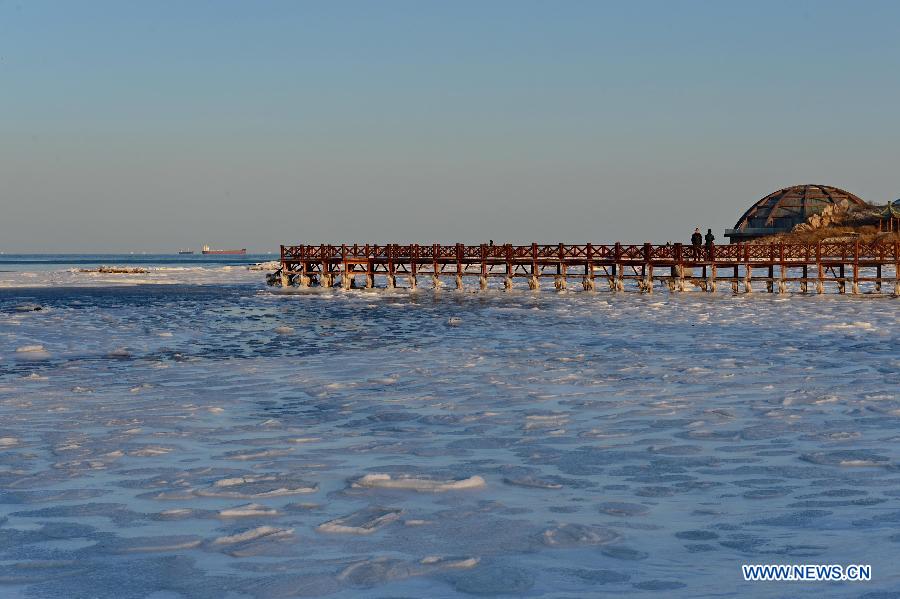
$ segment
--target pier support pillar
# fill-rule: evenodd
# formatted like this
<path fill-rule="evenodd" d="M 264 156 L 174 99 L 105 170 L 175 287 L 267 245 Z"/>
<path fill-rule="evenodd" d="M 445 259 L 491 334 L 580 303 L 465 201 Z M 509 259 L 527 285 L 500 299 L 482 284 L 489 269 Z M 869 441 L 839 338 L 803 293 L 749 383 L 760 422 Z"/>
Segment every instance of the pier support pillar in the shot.
<path fill-rule="evenodd" d="M 744 281 L 744 285 L 745 293 L 749 294 L 753 292 L 752 287 L 752 270 L 749 265 L 745 265 Z"/>
<path fill-rule="evenodd" d="M 322 281 L 321 285 L 324 287 L 329 288 L 333 287 L 334 283 L 334 279 L 332 273 L 324 272 L 321 277 Z"/>
<path fill-rule="evenodd" d="M 859 284 L 857 281 L 853 281 L 851 287 L 851 294 L 858 295 L 860 292 Z"/>
<path fill-rule="evenodd" d="M 819 294 L 824 294 L 824 284 L 822 280 L 817 280 L 816 285 L 816 293 Z"/>
<path fill-rule="evenodd" d="M 479 286 L 481 290 L 486 290 L 488 286 L 488 280 L 487 276 L 483 275 L 479 277 Z"/>
<path fill-rule="evenodd" d="M 387 288 L 390 289 L 395 289 L 396 287 L 396 279 L 395 275 L 391 274 L 390 274 L 388 275 L 387 276 Z"/>
<path fill-rule="evenodd" d="M 534 275 L 529 278 L 528 284 L 530 290 L 539 290 L 540 286 L 539 279 L 536 275 Z"/>
<path fill-rule="evenodd" d="M 839 294 L 845 294 L 846 290 L 846 282 L 842 280 L 838 282 L 838 290 Z"/>
<path fill-rule="evenodd" d="M 711 264 L 709 271 L 709 277 L 707 281 L 707 291 L 714 294 L 717 290 L 717 268 L 715 264 Z"/>
<path fill-rule="evenodd" d="M 285 272 L 283 269 L 280 274 L 281 285 L 284 289 L 290 286 L 290 275 Z"/>
<path fill-rule="evenodd" d="M 805 280 L 801 282 L 800 287 L 800 292 L 804 294 L 808 293 L 808 284 Z"/>
<path fill-rule="evenodd" d="M 900 280 L 895 281 L 894 290 L 894 296 L 900 296 Z"/>
<path fill-rule="evenodd" d="M 504 289 L 507 290 L 511 290 L 513 287 L 513 280 L 511 276 L 508 276 L 504 278 Z"/>
<path fill-rule="evenodd" d="M 309 288 L 310 286 L 310 278 L 308 275 L 302 274 L 299 277 L 299 284 L 301 288 Z"/>
<path fill-rule="evenodd" d="M 440 280 L 439 275 L 435 274 L 432 275 L 432 280 L 433 288 L 436 290 L 440 289 L 442 285 L 442 283 Z"/>
<path fill-rule="evenodd" d="M 566 290 L 566 278 L 563 276 L 557 276 L 554 280 L 554 286 L 557 291 Z"/>
<path fill-rule="evenodd" d="M 366 277 L 365 287 L 366 289 L 370 289 L 374 288 L 374 273 L 370 272 L 367 272 Z"/>
<path fill-rule="evenodd" d="M 456 288 L 458 290 L 463 290 L 463 279 L 462 275 L 458 274 L 457 274 L 455 278 Z"/>
<path fill-rule="evenodd" d="M 624 291 L 624 275 L 623 268 L 624 268 L 621 264 L 617 264 L 614 271 L 615 279 L 615 284 L 614 291 Z"/>
<path fill-rule="evenodd" d="M 731 289 L 733 294 L 736 295 L 739 293 L 739 284 L 737 279 L 736 279 L 732 281 Z"/>
<path fill-rule="evenodd" d="M 594 291 L 594 282 L 593 277 L 587 276 L 583 277 L 582 285 L 584 291 Z"/>
<path fill-rule="evenodd" d="M 408 278 L 409 287 L 412 291 L 413 290 L 417 289 L 417 279 L 416 275 L 409 275 Z"/>

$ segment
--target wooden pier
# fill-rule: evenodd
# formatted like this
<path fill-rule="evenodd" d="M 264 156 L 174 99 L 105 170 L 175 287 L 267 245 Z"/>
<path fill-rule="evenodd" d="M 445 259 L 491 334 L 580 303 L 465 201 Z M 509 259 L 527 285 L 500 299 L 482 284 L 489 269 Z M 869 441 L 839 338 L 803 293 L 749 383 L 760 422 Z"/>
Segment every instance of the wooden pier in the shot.
<path fill-rule="evenodd" d="M 489 279 L 501 279 L 504 289 L 512 289 L 516 279 L 526 281 L 529 289 L 539 289 L 543 280 L 550 279 L 557 290 L 565 289 L 570 282 L 580 283 L 585 291 L 593 291 L 598 283 L 612 291 L 636 290 L 650 294 L 657 288 L 683 292 L 691 286 L 713 293 L 723 285 L 730 286 L 732 293 L 751 293 L 756 283 L 772 294 L 790 291 L 825 293 L 827 287 L 842 293 L 881 293 L 885 290 L 900 296 L 900 242 L 871 243 L 851 242 L 796 244 L 783 243 L 761 244 L 740 243 L 720 246 L 631 244 L 481 245 L 399 244 L 375 245 L 281 245 L 281 266 L 278 279 L 283 287 L 320 285 L 324 287 L 375 288 L 376 280 L 386 288 L 417 288 L 420 277 L 426 277 L 436 289 L 451 281 L 457 289 L 464 289 L 464 279 L 476 280 L 480 289 L 488 288 Z"/>

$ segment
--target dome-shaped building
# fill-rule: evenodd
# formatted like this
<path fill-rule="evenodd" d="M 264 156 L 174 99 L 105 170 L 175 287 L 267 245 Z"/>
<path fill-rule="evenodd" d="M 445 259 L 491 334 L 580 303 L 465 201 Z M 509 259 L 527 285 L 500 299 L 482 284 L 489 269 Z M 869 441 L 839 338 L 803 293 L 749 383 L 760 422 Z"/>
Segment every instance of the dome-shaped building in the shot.
<path fill-rule="evenodd" d="M 804 222 L 811 215 L 821 213 L 828 204 L 836 204 L 846 199 L 852 205 L 867 206 L 866 202 L 850 192 L 831 186 L 809 184 L 793 186 L 781 189 L 764 197 L 747 210 L 732 229 L 726 230 L 725 236 L 733 243 L 749 239 L 790 231 L 798 224 Z"/>

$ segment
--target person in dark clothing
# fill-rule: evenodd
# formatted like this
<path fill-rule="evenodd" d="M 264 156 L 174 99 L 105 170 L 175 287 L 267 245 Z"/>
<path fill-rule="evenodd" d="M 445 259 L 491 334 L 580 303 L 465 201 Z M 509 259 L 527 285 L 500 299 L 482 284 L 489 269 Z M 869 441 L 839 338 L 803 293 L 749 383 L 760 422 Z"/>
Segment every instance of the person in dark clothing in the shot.
<path fill-rule="evenodd" d="M 702 245 L 703 241 L 703 236 L 699 228 L 695 228 L 695 229 L 691 237 L 691 242 L 692 246 L 698 248 Z"/>
<path fill-rule="evenodd" d="M 705 246 L 708 260 L 711 258 L 712 250 L 713 245 L 715 240 L 715 236 L 712 233 L 711 229 L 708 229 L 707 233 L 705 236 Z"/>

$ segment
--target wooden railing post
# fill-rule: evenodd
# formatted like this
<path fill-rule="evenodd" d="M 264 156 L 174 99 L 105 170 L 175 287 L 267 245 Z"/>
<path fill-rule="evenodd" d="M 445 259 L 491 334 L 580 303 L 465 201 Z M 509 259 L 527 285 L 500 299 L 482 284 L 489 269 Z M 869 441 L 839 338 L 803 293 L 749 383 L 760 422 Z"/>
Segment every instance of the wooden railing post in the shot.
<path fill-rule="evenodd" d="M 819 240 L 816 244 L 816 256 L 815 254 L 817 272 L 816 281 L 816 294 L 824 294 L 824 267 L 822 263 L 822 252 L 821 243 Z"/>
<path fill-rule="evenodd" d="M 463 289 L 463 284 L 462 277 L 463 271 L 462 266 L 464 249 L 462 243 L 456 243 L 456 289 L 461 290 Z"/>
<path fill-rule="evenodd" d="M 506 266 L 506 275 L 504 281 L 504 288 L 509 291 L 513 286 L 513 253 L 511 244 L 505 244 Z"/>
<path fill-rule="evenodd" d="M 538 290 L 540 285 L 539 281 L 540 273 L 540 267 L 538 263 L 538 247 L 536 243 L 532 243 L 531 250 L 532 263 L 531 266 L 531 276 L 529 280 L 529 288 L 532 290 Z"/>
<path fill-rule="evenodd" d="M 414 291 L 417 287 L 417 274 L 418 260 L 420 253 L 419 244 L 413 244 L 411 249 L 412 255 L 410 259 L 410 273 L 408 277 L 410 289 Z"/>
<path fill-rule="evenodd" d="M 684 248 L 683 244 L 679 242 L 674 244 L 673 257 L 674 267 L 673 265 L 674 273 L 673 271 L 674 289 L 682 293 L 685 289 L 684 272 Z"/>
<path fill-rule="evenodd" d="M 594 291 L 594 277 L 593 254 L 593 247 L 591 243 L 587 243 L 586 248 L 586 256 L 585 269 L 583 283 L 583 289 L 586 291 Z"/>
<path fill-rule="evenodd" d="M 784 242 L 779 242 L 779 272 L 778 293 L 782 294 L 786 293 L 786 284 L 785 280 L 786 276 L 785 251 Z"/>
<path fill-rule="evenodd" d="M 341 258 L 342 280 L 342 289 L 350 289 L 352 286 L 352 276 L 349 270 L 347 261 L 348 249 L 346 244 L 342 244 Z M 353 251 L 356 247 L 354 244 Z"/>
<path fill-rule="evenodd" d="M 620 242 L 616 242 L 614 246 L 614 250 L 613 279 L 610 286 L 613 291 L 624 291 L 624 274 L 622 271 L 622 247 Z"/>
<path fill-rule="evenodd" d="M 896 296 L 900 296 L 900 241 L 895 241 L 893 245 L 894 253 L 895 276 L 894 295 Z"/>
<path fill-rule="evenodd" d="M 300 270 L 299 283 L 302 288 L 308 288 L 310 284 L 310 280 L 308 270 L 307 253 L 308 255 L 307 247 L 305 244 L 301 244 L 299 248 L 300 260 Z"/>
<path fill-rule="evenodd" d="M 290 286 L 290 279 L 289 268 L 285 258 L 285 246 L 281 244 L 280 249 L 280 260 L 281 264 L 280 277 L 280 283 L 282 288 L 286 288 Z"/>
<path fill-rule="evenodd" d="M 487 263 L 487 244 L 482 243 L 480 247 L 481 268 L 479 281 L 479 285 L 482 290 L 486 289 L 488 284 L 487 279 L 488 272 Z"/>
<path fill-rule="evenodd" d="M 645 242 L 642 249 L 643 264 L 642 267 L 642 279 L 640 283 L 639 288 L 651 295 L 653 291 L 652 268 L 653 270 L 652 259 L 652 246 L 649 242 Z"/>
<path fill-rule="evenodd" d="M 432 276 L 433 288 L 438 289 L 441 285 L 439 277 L 441 267 L 438 261 L 440 253 L 440 244 L 432 244 L 432 257 L 433 265 Z"/>
<path fill-rule="evenodd" d="M 556 290 L 566 290 L 566 283 L 567 269 L 565 259 L 565 247 L 563 243 L 559 243 L 558 246 L 557 269 L 557 275 L 554 280 Z"/>
<path fill-rule="evenodd" d="M 395 265 L 394 261 L 396 253 L 396 244 L 392 243 L 387 245 L 386 249 L 387 263 L 387 289 L 394 289 L 396 285 Z"/>

